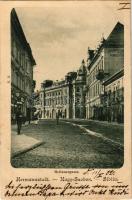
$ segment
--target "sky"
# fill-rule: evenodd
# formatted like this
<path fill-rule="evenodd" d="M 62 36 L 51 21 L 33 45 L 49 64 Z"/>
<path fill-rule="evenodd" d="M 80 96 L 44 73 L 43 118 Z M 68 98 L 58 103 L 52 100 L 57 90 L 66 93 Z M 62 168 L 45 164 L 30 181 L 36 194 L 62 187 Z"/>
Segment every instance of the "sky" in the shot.
<path fill-rule="evenodd" d="M 123 15 L 122 12 L 117 10 L 118 6 L 118 2 L 111 2 L 107 1 L 102 3 L 93 1 L 93 2 L 77 2 L 70 3 L 72 2 L 62 3 L 53 3 L 51 7 L 44 4 L 40 7 L 23 7 L 15 8 L 27 40 L 31 46 L 32 52 L 37 64 L 34 68 L 34 79 L 37 82 L 36 89 L 40 89 L 40 85 L 43 81 L 47 79 L 54 80 L 59 80 L 65 77 L 66 73 L 70 71 L 76 71 L 80 67 L 82 59 L 87 59 L 87 51 L 88 47 L 95 49 L 99 43 L 102 37 L 107 38 L 110 33 L 118 21 L 124 23 Z"/>

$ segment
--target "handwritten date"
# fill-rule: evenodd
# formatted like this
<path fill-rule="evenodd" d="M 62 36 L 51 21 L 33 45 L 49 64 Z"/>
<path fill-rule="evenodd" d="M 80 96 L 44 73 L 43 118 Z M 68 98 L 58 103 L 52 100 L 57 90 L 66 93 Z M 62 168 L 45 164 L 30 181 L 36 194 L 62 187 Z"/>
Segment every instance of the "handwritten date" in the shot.
<path fill-rule="evenodd" d="M 96 180 L 109 181 L 116 181 L 117 183 L 118 179 L 116 176 L 116 171 L 114 170 L 105 170 L 107 171 L 100 169 L 88 169 L 82 174 L 88 176 L 88 177 L 92 177 L 92 180 Z"/>

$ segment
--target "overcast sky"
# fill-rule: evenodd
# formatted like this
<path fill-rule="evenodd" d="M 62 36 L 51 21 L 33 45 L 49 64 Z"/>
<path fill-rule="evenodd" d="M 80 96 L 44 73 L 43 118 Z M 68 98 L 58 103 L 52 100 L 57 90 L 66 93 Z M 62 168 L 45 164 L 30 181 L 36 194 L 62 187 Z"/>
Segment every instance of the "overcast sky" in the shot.
<path fill-rule="evenodd" d="M 123 16 L 122 12 L 118 11 L 115 5 L 119 2 L 103 2 L 103 4 L 99 2 L 98 3 L 94 2 L 76 2 L 64 4 L 60 2 L 55 4 L 51 7 L 46 6 L 34 8 L 16 8 L 16 11 L 24 32 L 26 36 L 27 40 L 30 44 L 34 57 L 36 61 L 37 65 L 34 70 L 34 78 L 37 82 L 37 89 L 40 89 L 40 84 L 43 80 L 48 79 L 59 80 L 64 77 L 66 73 L 70 71 L 77 70 L 80 66 L 82 59 L 87 59 L 87 52 L 88 46 L 95 49 L 101 38 L 103 34 L 106 39 L 118 21 L 123 22 Z"/>

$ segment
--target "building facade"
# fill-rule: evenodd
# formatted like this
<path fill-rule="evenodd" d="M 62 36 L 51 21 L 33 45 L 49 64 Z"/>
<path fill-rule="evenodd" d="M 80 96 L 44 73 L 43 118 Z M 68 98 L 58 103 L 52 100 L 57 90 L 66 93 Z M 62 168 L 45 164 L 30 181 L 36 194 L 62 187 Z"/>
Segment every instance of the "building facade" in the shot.
<path fill-rule="evenodd" d="M 123 68 L 117 72 L 103 82 L 103 83 L 105 90 L 105 95 L 102 100 L 104 112 L 105 114 L 105 120 L 109 121 L 110 122 L 112 121 L 122 123 L 124 122 L 124 70 Z"/>
<path fill-rule="evenodd" d="M 72 118 L 85 118 L 86 114 L 85 99 L 85 93 L 86 77 L 86 69 L 85 62 L 83 59 L 80 67 L 78 71 L 77 70 L 77 75 L 75 79 L 74 79 L 72 83 L 73 87 L 72 94 L 73 101 L 72 104 Z"/>
<path fill-rule="evenodd" d="M 88 49 L 87 70 L 86 91 L 86 118 L 89 119 L 95 119 L 104 120 L 105 113 L 103 113 L 103 109 L 102 98 L 105 94 L 103 82 L 109 77 L 111 76 L 120 70 L 124 64 L 124 26 L 120 23 L 118 22 L 106 40 L 102 39 L 98 47 L 95 51 L 93 50 Z"/>
<path fill-rule="evenodd" d="M 88 49 L 87 69 L 86 89 L 86 118 L 94 118 L 94 106 L 100 105 L 100 95 L 103 91 L 102 83 L 98 80 L 97 80 L 96 76 L 99 70 L 104 70 L 104 59 L 103 42 L 105 41 L 102 41 L 100 48 L 97 53 L 97 51 L 95 52 L 94 50 L 94 54 L 91 55 L 91 52 L 93 52 L 93 50 Z"/>
<path fill-rule="evenodd" d="M 71 108 L 72 104 L 70 96 L 71 96 L 72 89 L 70 79 L 69 81 L 70 75 L 71 74 L 67 74 L 67 75 L 65 78 L 65 80 L 55 82 L 47 80 L 43 82 L 41 86 L 40 97 L 40 101 L 42 113 L 42 117 L 47 118 L 51 118 L 55 119 L 58 114 L 60 118 L 71 118 Z"/>
<path fill-rule="evenodd" d="M 83 60 L 77 72 L 70 72 L 66 75 L 64 80 L 54 82 L 50 80 L 47 80 L 42 83 L 40 93 L 40 102 L 42 114 L 42 118 L 56 118 L 56 115 L 59 114 L 60 118 L 73 118 L 103 120 L 114 121 L 119 122 L 123 122 L 124 115 L 123 111 L 124 107 L 124 95 L 123 78 L 124 70 L 123 72 L 124 60 L 124 26 L 118 22 L 106 40 L 103 37 L 97 49 L 95 50 L 88 48 L 88 57 L 86 62 Z"/>
<path fill-rule="evenodd" d="M 33 74 L 33 68 L 36 64 L 34 59 L 32 53 L 29 43 L 27 41 L 21 25 L 20 23 L 17 15 L 15 9 L 13 9 L 11 13 L 11 112 L 12 120 L 14 120 L 17 107 L 20 106 L 23 113 L 25 117 L 30 117 L 31 112 L 31 96 L 34 89 Z"/>
<path fill-rule="evenodd" d="M 85 118 L 85 93 L 84 88 L 86 84 L 86 68 L 84 60 L 83 60 L 79 69 L 77 72 L 68 72 L 66 75 L 64 80 L 54 82 L 50 80 L 47 80 L 42 83 L 40 93 L 40 102 L 42 113 L 42 118 L 56 118 L 57 113 L 58 114 L 60 118 Z"/>

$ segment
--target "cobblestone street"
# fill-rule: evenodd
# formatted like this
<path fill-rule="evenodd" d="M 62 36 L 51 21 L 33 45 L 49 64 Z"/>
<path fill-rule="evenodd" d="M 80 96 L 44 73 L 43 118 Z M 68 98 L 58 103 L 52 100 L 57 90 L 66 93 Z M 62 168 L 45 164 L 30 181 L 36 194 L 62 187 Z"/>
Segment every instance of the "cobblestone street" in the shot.
<path fill-rule="evenodd" d="M 104 140 L 103 138 L 88 134 L 77 126 L 67 123 L 64 121 L 60 121 L 58 126 L 55 120 L 41 120 L 38 125 L 33 124 L 26 126 L 22 128 L 22 133 L 26 135 L 34 138 L 38 140 L 44 141 L 44 144 L 32 150 L 22 154 L 12 159 L 12 164 L 14 167 L 29 168 L 35 168 L 39 167 L 40 168 L 87 168 L 91 167 L 100 168 L 113 168 L 111 167 L 117 168 L 122 166 L 123 162 L 123 146 L 121 149 L 117 142 L 117 144 L 110 141 Z"/>

